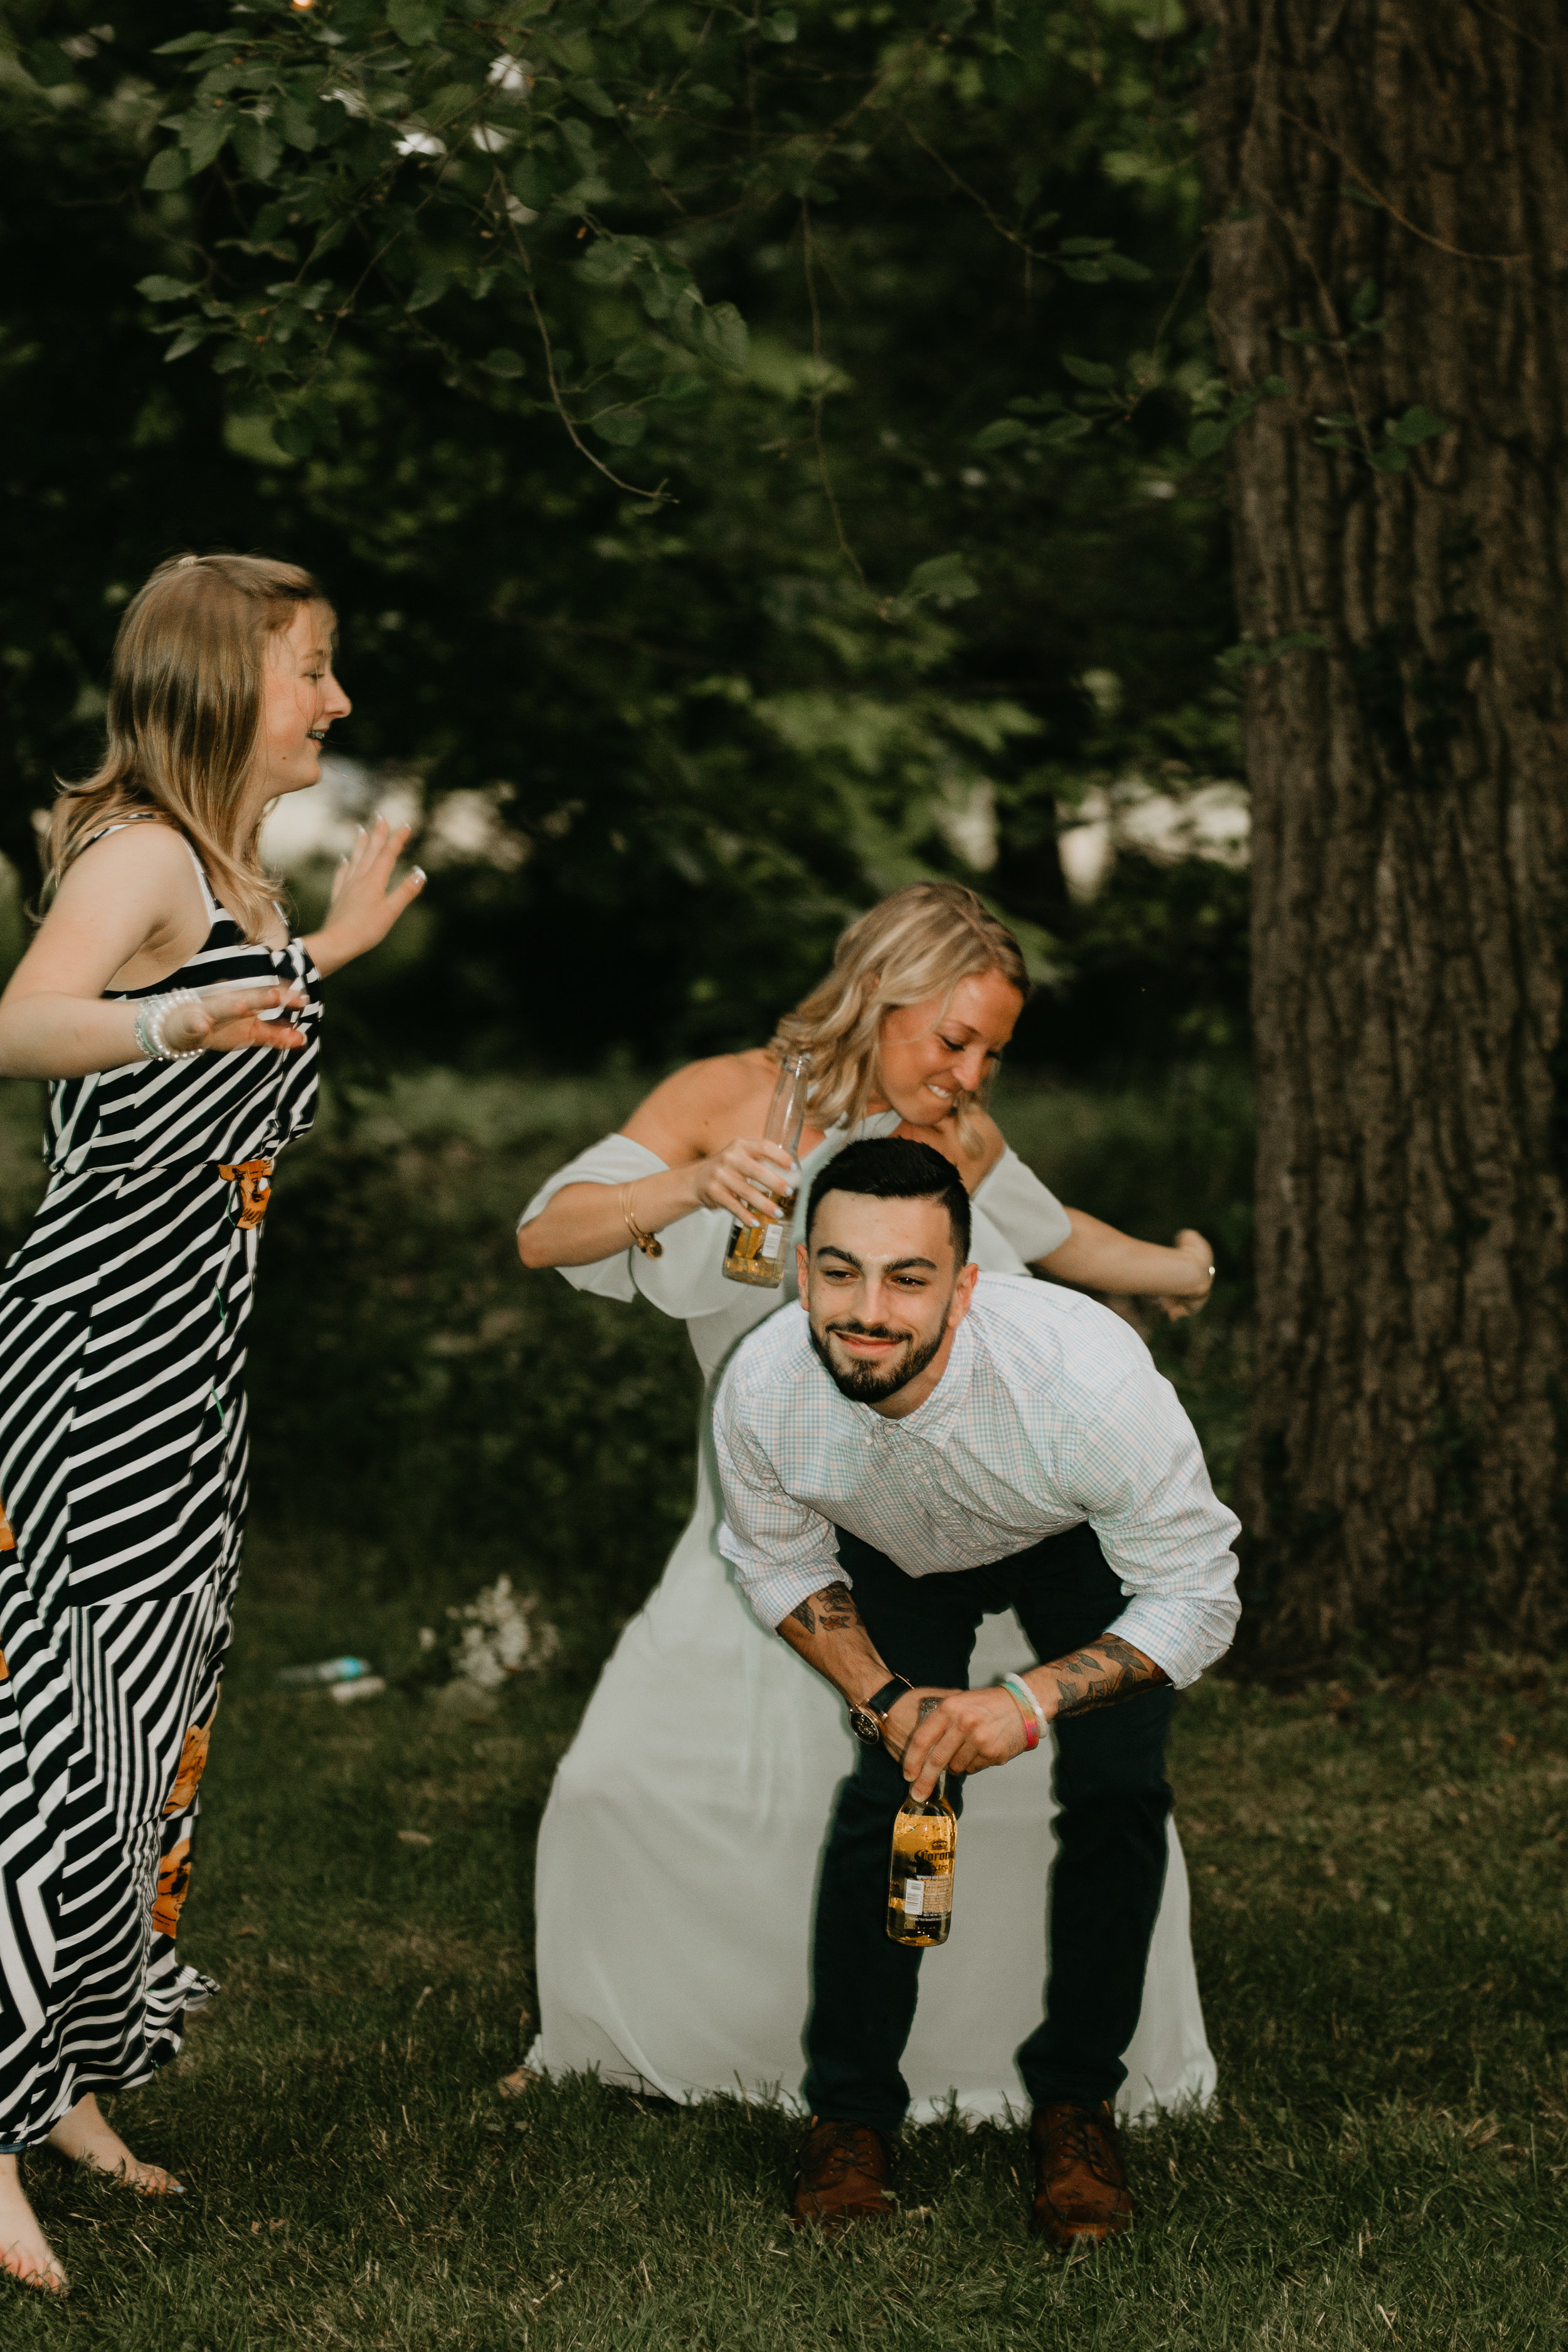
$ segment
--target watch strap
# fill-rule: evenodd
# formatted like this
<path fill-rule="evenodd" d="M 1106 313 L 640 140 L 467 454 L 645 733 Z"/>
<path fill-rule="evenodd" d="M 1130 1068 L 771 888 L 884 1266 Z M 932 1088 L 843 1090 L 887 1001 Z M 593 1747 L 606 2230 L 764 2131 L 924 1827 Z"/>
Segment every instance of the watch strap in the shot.
<path fill-rule="evenodd" d="M 861 1711 L 879 1718 L 886 1716 L 901 1696 L 912 1687 L 902 1676 L 895 1676 L 863 1703 Z"/>

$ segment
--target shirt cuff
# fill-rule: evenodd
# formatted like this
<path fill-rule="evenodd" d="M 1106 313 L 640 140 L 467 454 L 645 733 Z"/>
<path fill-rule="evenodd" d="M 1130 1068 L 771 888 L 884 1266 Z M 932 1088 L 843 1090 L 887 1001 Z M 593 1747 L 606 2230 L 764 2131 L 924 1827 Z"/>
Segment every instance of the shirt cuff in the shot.
<path fill-rule="evenodd" d="M 1160 1600 L 1147 1595 L 1135 1597 L 1107 1630 L 1137 1648 L 1165 1674 L 1174 1689 L 1188 1688 L 1229 1649 L 1240 1612 L 1234 1592 L 1222 1597 Z"/>
<path fill-rule="evenodd" d="M 834 1583 L 849 1584 L 850 1580 L 835 1552 L 819 1561 L 795 1564 L 786 1568 L 772 1567 L 745 1552 L 726 1525 L 721 1525 L 718 1537 L 719 1549 L 732 1564 L 741 1591 L 758 1619 L 768 1630 L 774 1630 L 802 1602 Z"/>

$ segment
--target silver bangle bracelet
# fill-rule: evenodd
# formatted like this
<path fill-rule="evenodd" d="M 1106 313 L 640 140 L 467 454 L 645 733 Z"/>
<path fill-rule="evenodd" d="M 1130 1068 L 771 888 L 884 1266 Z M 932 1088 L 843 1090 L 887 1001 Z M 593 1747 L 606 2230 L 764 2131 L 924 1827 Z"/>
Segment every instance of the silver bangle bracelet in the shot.
<path fill-rule="evenodd" d="M 133 1020 L 133 1034 L 135 1041 L 146 1060 L 176 1060 L 194 1057 L 204 1049 L 196 1045 L 177 1052 L 167 1045 L 164 1033 L 168 1016 L 179 1004 L 197 1003 L 200 992 L 189 989 L 178 989 L 147 999 L 138 1008 Z"/>

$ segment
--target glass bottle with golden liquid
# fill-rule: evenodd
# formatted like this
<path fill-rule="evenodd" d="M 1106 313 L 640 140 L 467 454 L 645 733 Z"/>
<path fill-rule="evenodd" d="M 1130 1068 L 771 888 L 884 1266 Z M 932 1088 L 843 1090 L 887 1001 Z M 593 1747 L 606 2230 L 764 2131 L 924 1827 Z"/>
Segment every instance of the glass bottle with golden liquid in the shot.
<path fill-rule="evenodd" d="M 892 1941 L 921 1949 L 946 1942 L 951 1927 L 956 1847 L 956 1816 L 945 1799 L 946 1771 L 941 1773 L 932 1794 L 923 1801 L 908 1796 L 894 1823 L 886 1929 Z"/>
<path fill-rule="evenodd" d="M 750 1228 L 734 1219 L 721 1271 L 728 1279 L 760 1286 L 775 1286 L 781 1283 L 795 1193 L 795 1184 L 779 1170 L 779 1184 L 789 1186 L 773 1196 L 783 1213 L 780 1220 L 764 1219 Z M 763 1140 L 779 1145 L 795 1160 L 808 1106 L 810 1054 L 785 1055 L 768 1114 Z"/>

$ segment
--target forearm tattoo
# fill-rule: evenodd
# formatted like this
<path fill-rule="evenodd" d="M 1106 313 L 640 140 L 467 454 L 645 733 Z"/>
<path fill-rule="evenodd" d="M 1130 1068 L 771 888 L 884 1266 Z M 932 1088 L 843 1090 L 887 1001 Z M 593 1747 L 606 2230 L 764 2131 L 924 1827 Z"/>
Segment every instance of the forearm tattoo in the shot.
<path fill-rule="evenodd" d="M 862 1623 L 849 1587 L 840 1581 L 805 1600 L 788 1613 L 788 1621 L 797 1623 L 807 1635 L 849 1630 Z"/>
<path fill-rule="evenodd" d="M 1133 1645 L 1109 1633 L 1094 1643 L 1050 1664 L 1058 1684 L 1057 1717 L 1066 1717 L 1118 1703 L 1142 1690 L 1165 1685 L 1169 1679 L 1164 1671 L 1146 1659 Z"/>

